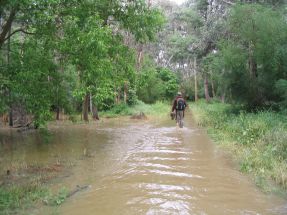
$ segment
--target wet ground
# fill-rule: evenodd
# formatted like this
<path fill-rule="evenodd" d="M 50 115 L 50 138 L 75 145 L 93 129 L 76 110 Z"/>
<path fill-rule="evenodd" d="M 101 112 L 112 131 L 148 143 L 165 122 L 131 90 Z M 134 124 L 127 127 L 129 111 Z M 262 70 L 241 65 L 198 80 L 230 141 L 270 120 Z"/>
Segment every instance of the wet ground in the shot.
<path fill-rule="evenodd" d="M 81 191 L 70 197 L 57 210 L 57 214 L 66 215 L 121 214 L 125 215 L 134 214 L 181 214 L 213 214 L 217 215 L 230 214 L 287 214 L 287 201 L 278 197 L 262 193 L 253 183 L 251 179 L 239 172 L 229 157 L 215 147 L 207 136 L 205 131 L 198 128 L 192 123 L 191 116 L 187 115 L 183 129 L 176 128 L 175 123 L 169 119 L 155 120 L 143 120 L 115 119 L 88 125 L 51 125 L 49 135 L 37 134 L 15 134 L 8 136 L 1 136 L 0 158 L 0 168 L 7 169 L 11 164 L 22 163 L 28 164 L 35 163 L 54 163 L 69 162 L 73 163 L 67 175 L 55 181 L 51 186 L 56 190 L 65 187 L 71 190 L 78 185 L 82 186 L 89 185 L 87 189 Z M 36 214 L 50 214 L 52 210 L 49 206 L 32 211 Z"/>

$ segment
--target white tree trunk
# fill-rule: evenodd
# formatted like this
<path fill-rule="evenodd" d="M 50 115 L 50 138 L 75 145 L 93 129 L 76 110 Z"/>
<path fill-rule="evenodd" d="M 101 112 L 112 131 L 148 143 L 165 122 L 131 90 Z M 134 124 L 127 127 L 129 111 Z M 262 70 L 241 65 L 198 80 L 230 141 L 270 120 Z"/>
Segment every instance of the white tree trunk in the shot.
<path fill-rule="evenodd" d="M 195 95 L 195 101 L 198 101 L 198 93 L 197 78 L 197 61 L 195 57 L 194 60 L 194 81 Z"/>

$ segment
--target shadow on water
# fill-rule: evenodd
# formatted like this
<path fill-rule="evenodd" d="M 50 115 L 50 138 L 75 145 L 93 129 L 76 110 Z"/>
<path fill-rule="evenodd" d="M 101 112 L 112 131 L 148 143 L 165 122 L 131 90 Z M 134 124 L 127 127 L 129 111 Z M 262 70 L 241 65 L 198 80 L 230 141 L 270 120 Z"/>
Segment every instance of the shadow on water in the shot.
<path fill-rule="evenodd" d="M 147 121 L 113 120 L 103 123 L 84 125 L 64 126 L 60 127 L 52 126 L 49 130 L 53 137 L 48 139 L 49 144 L 41 144 L 38 149 L 36 135 L 21 137 L 13 137 L 13 144 L 17 145 L 11 149 L 4 149 L 1 139 L 1 150 L 6 150 L 2 164 L 11 162 L 15 160 L 28 162 L 41 162 L 45 163 L 54 162 L 58 159 L 77 159 L 77 164 L 72 169 L 71 175 L 54 183 L 54 190 L 64 186 L 72 189 L 79 185 L 92 185 L 86 190 L 78 193 L 67 200 L 59 209 L 58 214 L 86 214 L 178 214 L 182 215 L 189 214 L 287 214 L 286 201 L 273 196 L 264 194 L 255 187 L 248 177 L 244 176 L 234 168 L 231 161 L 219 150 L 210 141 L 203 130 L 199 129 L 192 124 L 190 114 L 185 119 L 185 126 L 182 130 L 175 126 L 175 122 L 168 119 Z M 49 214 L 50 208 L 35 210 L 35 214 Z"/>

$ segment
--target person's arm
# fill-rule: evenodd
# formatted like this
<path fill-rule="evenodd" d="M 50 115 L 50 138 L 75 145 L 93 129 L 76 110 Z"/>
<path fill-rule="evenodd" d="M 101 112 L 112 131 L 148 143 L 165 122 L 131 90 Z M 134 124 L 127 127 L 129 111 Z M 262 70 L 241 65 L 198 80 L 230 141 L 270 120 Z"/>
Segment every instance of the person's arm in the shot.
<path fill-rule="evenodd" d="M 173 102 L 172 111 L 173 112 L 176 108 L 176 98 Z"/>

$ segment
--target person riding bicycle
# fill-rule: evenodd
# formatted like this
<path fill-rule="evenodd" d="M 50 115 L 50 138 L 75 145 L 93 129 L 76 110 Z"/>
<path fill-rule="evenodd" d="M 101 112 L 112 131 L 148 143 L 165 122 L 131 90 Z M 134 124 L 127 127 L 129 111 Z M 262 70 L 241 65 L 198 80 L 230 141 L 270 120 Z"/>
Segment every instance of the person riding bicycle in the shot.
<path fill-rule="evenodd" d="M 186 102 L 182 96 L 182 93 L 180 92 L 178 92 L 176 97 L 175 98 L 173 102 L 172 110 L 173 114 L 175 110 L 176 121 L 179 127 L 182 128 L 183 126 L 184 111 L 187 105 Z"/>

